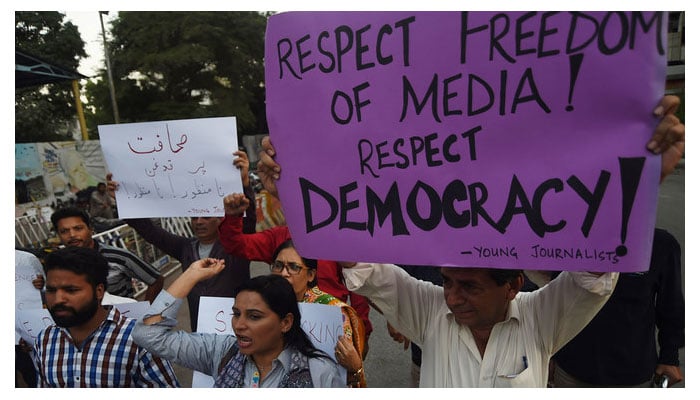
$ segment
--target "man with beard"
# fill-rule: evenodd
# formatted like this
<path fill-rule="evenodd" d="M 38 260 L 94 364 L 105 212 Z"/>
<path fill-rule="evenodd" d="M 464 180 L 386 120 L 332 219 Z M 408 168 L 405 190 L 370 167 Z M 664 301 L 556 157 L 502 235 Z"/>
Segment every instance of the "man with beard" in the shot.
<path fill-rule="evenodd" d="M 145 300 L 152 302 L 163 286 L 164 278 L 157 269 L 125 249 L 98 242 L 92 238 L 93 232 L 89 215 L 83 210 L 73 207 L 67 207 L 54 212 L 51 217 L 52 224 L 60 239 L 62 244 L 68 247 L 80 247 L 96 249 L 107 260 L 109 267 L 106 289 L 110 294 L 125 297 L 134 297 L 135 292 L 132 283 L 132 278 L 145 282 L 148 286 L 145 295 Z"/>
<path fill-rule="evenodd" d="M 38 371 L 38 387 L 180 387 L 179 383 L 169 362 L 153 355 L 134 343 L 131 336 L 136 320 L 124 317 L 114 306 L 100 306 L 105 292 L 108 269 L 107 261 L 94 249 L 82 247 L 67 247 L 48 254 L 44 268 L 46 275 L 46 304 L 55 324 L 41 331 L 35 341 L 35 361 Z"/>

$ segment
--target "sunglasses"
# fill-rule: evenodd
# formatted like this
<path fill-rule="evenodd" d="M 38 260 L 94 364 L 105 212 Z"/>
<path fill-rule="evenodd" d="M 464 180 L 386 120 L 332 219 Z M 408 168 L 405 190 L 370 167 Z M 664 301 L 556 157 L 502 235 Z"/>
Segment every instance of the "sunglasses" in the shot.
<path fill-rule="evenodd" d="M 270 267 L 272 273 L 281 273 L 285 267 L 290 275 L 296 275 L 300 273 L 304 269 L 309 269 L 305 266 L 303 264 L 299 264 L 295 262 L 287 262 L 279 260 L 275 260 Z"/>

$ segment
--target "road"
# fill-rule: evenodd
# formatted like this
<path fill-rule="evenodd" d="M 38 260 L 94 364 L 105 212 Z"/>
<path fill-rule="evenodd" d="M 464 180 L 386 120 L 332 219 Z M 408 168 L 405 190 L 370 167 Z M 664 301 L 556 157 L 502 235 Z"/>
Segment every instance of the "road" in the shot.
<path fill-rule="evenodd" d="M 392 340 L 387 333 L 385 320 L 379 313 L 372 309 L 370 313 L 370 319 L 374 328 L 373 332 L 370 337 L 369 352 L 365 362 L 366 376 L 369 388 L 410 388 L 410 369 L 411 363 L 410 350 L 404 351 L 402 346 Z M 685 253 L 684 249 L 685 239 L 685 219 L 684 188 L 685 184 L 684 167 L 680 166 L 673 174 L 669 175 L 660 187 L 659 200 L 657 210 L 657 226 L 667 230 L 675 236 L 681 245 L 683 253 L 682 263 L 683 273 L 683 283 L 685 282 L 684 275 Z M 181 382 L 183 387 L 191 387 L 192 371 L 175 365 L 176 372 Z M 180 329 L 188 329 L 189 325 L 187 305 L 185 302 L 178 315 Z M 255 262 L 251 266 L 251 275 L 256 275 L 270 273 L 267 264 Z M 684 361 L 684 349 L 681 349 L 681 367 L 685 374 Z M 165 288 L 175 278 L 178 274 L 174 274 L 166 280 Z M 684 382 L 674 387 L 685 387 Z"/>

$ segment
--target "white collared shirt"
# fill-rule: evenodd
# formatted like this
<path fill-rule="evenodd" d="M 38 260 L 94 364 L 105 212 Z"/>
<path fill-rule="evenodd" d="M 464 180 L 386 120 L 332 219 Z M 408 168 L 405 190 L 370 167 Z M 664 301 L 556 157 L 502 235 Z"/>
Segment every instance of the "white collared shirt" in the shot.
<path fill-rule="evenodd" d="M 482 359 L 470 330 L 455 321 L 445 302 L 442 288 L 431 283 L 417 280 L 397 266 L 389 264 L 359 264 L 352 268 L 343 270 L 347 286 L 350 290 L 367 297 L 380 308 L 391 325 L 422 348 L 420 387 L 546 387 L 549 357 L 582 330 L 604 305 L 613 290 L 618 274 L 608 273 L 598 276 L 582 272 L 565 272 L 540 290 L 528 293 L 519 293 L 510 304 L 505 320 L 494 326 Z"/>

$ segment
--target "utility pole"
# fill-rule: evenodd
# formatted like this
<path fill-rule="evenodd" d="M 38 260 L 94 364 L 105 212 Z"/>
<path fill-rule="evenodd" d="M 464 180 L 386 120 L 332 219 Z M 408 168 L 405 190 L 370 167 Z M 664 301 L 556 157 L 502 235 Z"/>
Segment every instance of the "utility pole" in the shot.
<path fill-rule="evenodd" d="M 75 99 L 76 108 L 78 116 L 78 120 L 80 125 L 82 140 L 86 141 L 89 139 L 83 110 L 82 103 L 80 99 L 80 95 L 79 84 L 78 80 L 73 80 L 72 83 L 73 94 Z"/>
<path fill-rule="evenodd" d="M 112 74 L 111 65 L 107 43 L 102 14 L 106 15 L 110 12 L 106 11 L 99 11 L 99 14 L 102 31 L 104 52 L 105 54 L 105 60 L 109 86 L 115 124 L 119 124 L 119 114 L 116 99 L 115 91 Z"/>

